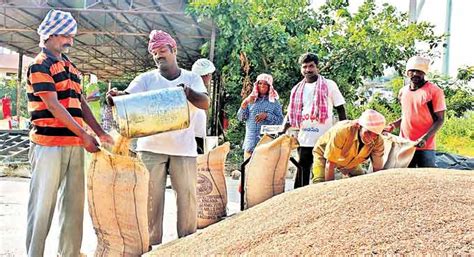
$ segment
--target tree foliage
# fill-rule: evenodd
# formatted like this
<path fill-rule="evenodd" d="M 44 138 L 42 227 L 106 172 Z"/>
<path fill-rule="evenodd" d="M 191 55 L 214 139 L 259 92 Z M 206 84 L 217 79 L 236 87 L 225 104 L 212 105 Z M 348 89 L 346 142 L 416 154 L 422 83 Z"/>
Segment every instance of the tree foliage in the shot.
<path fill-rule="evenodd" d="M 442 88 L 446 97 L 447 113 L 448 116 L 459 117 L 463 117 L 466 112 L 474 110 L 474 89 L 473 85 L 474 79 L 474 67 L 469 67 L 465 68 L 461 68 L 458 70 L 458 74 L 457 78 L 453 78 L 439 74 L 435 73 L 430 74 L 430 80 Z"/>

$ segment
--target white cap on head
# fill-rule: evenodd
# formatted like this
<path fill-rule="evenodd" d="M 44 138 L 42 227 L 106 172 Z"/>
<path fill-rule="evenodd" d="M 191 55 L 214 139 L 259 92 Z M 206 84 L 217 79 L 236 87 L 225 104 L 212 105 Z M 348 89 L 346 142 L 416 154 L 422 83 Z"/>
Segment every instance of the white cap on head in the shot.
<path fill-rule="evenodd" d="M 40 36 L 40 41 L 39 46 L 44 48 L 44 42 L 52 35 L 75 35 L 77 32 L 77 23 L 76 21 L 70 12 L 61 11 L 57 10 L 50 10 L 38 28 L 37 32 Z"/>
<path fill-rule="evenodd" d="M 213 73 L 216 70 L 214 65 L 210 60 L 203 58 L 199 59 L 192 65 L 192 72 L 196 73 L 201 76 L 202 76 Z"/>
<path fill-rule="evenodd" d="M 426 74 L 427 74 L 429 69 L 430 61 L 429 59 L 421 56 L 412 56 L 407 62 L 406 68 L 406 72 L 408 72 L 410 70 L 417 70 L 422 71 Z"/>

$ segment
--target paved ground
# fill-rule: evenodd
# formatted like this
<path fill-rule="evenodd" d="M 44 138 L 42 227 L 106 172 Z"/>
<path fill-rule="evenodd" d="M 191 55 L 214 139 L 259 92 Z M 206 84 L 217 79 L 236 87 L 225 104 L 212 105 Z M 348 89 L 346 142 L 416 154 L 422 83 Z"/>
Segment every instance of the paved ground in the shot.
<path fill-rule="evenodd" d="M 26 221 L 26 215 L 29 185 L 29 178 L 0 177 L 0 256 L 26 256 L 25 245 Z M 177 238 L 176 227 L 176 210 L 174 194 L 171 189 L 167 189 L 166 194 L 164 222 L 164 243 L 171 241 Z M 82 252 L 92 257 L 96 246 L 96 238 L 87 208 L 87 204 L 85 204 L 84 232 L 82 246 Z M 238 181 L 227 177 L 228 199 L 229 197 L 228 210 L 228 216 L 239 211 L 239 195 L 237 191 Z M 45 256 L 55 256 L 58 240 L 58 232 L 57 215 L 54 216 L 50 232 L 46 242 Z M 288 191 L 292 189 L 292 181 L 288 179 L 287 184 Z"/>

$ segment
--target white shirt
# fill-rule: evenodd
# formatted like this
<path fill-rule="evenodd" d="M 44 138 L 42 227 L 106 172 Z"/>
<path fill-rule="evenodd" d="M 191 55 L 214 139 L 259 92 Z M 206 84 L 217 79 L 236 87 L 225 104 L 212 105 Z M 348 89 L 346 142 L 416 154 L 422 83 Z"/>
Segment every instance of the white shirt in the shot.
<path fill-rule="evenodd" d="M 160 133 L 155 135 L 139 138 L 137 144 L 137 151 L 147 151 L 155 153 L 179 156 L 197 157 L 197 145 L 196 145 L 194 128 L 196 120 L 196 114 L 199 109 L 192 104 L 188 102 L 190 109 L 190 126 L 185 129 L 178 130 Z M 184 84 L 198 92 L 208 93 L 200 76 L 187 70 L 181 69 L 181 73 L 179 77 L 171 81 L 162 76 L 157 69 L 155 69 L 141 74 L 132 81 L 125 91 L 131 94 L 135 93 L 161 89 L 166 88 L 175 87 L 180 84 Z"/>
<path fill-rule="evenodd" d="M 207 118 L 205 110 L 199 109 L 196 112 L 195 122 L 194 125 L 195 137 L 203 138 L 206 137 L 207 133 L 206 134 L 207 126 L 206 128 Z"/>
<path fill-rule="evenodd" d="M 326 79 L 328 88 L 328 96 L 327 100 L 328 108 L 328 117 L 324 123 L 320 123 L 317 121 L 312 121 L 309 119 L 305 119 L 305 116 L 309 117 L 311 113 L 311 109 L 314 101 L 315 90 L 317 82 L 311 83 L 307 83 L 304 85 L 302 114 L 303 118 L 300 126 L 300 130 L 298 136 L 299 145 L 303 147 L 314 147 L 315 144 L 318 138 L 324 134 L 334 123 L 333 110 L 333 106 L 339 106 L 345 104 L 345 101 L 336 83 L 332 80 Z"/>

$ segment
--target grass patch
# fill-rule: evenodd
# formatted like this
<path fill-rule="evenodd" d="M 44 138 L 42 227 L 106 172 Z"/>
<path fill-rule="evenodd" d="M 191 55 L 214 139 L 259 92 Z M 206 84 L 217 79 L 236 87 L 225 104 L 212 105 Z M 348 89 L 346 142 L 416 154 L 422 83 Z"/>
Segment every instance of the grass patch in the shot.
<path fill-rule="evenodd" d="M 464 116 L 459 118 L 453 117 L 448 118 L 443 125 L 443 126 L 437 135 L 437 150 L 445 152 L 458 154 L 464 156 L 474 157 L 474 111 L 468 111 Z"/>

